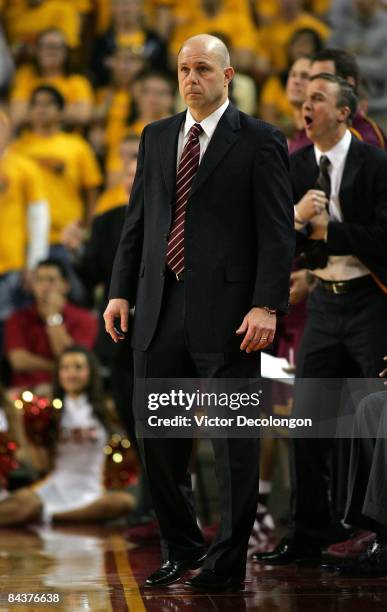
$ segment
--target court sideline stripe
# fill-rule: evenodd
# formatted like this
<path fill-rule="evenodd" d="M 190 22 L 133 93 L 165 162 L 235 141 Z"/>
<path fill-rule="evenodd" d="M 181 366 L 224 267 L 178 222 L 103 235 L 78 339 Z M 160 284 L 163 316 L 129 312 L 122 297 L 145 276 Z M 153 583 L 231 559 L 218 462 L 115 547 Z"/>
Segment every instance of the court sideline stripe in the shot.
<path fill-rule="evenodd" d="M 147 612 L 136 580 L 133 574 L 131 566 L 128 557 L 128 553 L 126 541 L 120 535 L 113 535 L 109 538 L 111 543 L 118 575 L 122 585 L 125 598 L 129 611 L 138 612 Z"/>

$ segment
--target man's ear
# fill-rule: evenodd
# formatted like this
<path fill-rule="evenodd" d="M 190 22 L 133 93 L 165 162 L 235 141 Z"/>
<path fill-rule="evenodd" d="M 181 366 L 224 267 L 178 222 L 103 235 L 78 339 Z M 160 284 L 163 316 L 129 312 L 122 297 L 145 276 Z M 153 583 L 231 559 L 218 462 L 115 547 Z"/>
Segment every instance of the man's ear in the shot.
<path fill-rule="evenodd" d="M 345 123 L 347 124 L 351 113 L 351 109 L 347 106 L 340 108 L 339 118 L 338 119 L 338 123 Z"/>
<path fill-rule="evenodd" d="M 225 79 L 228 85 L 231 82 L 235 73 L 234 69 L 231 67 L 229 67 L 224 70 Z"/>

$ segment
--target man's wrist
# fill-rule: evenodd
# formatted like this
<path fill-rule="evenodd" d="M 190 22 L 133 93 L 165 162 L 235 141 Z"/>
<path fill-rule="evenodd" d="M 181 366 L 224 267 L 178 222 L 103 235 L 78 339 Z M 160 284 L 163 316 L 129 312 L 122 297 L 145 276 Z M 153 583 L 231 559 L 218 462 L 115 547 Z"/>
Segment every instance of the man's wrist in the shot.
<path fill-rule="evenodd" d="M 269 306 L 257 306 L 255 307 L 260 308 L 264 310 L 269 314 L 272 315 L 276 315 L 277 313 L 277 309 L 273 308 Z"/>
<path fill-rule="evenodd" d="M 63 316 L 61 313 L 57 312 L 46 317 L 46 325 L 49 327 L 57 327 L 63 324 Z"/>

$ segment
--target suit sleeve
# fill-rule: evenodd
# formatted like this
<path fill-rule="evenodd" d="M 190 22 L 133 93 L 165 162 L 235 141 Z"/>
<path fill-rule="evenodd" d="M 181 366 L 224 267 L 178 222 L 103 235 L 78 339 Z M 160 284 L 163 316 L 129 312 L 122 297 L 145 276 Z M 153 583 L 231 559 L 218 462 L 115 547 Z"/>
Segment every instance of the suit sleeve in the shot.
<path fill-rule="evenodd" d="M 135 300 L 143 245 L 144 231 L 144 165 L 145 149 L 146 127 L 142 134 L 139 149 L 137 168 L 123 227 L 113 266 L 112 275 L 109 292 L 109 299 L 116 298 L 123 298 L 128 300 L 131 305 L 134 305 Z"/>
<path fill-rule="evenodd" d="M 254 173 L 254 198 L 256 210 L 256 228 L 258 244 L 257 255 L 257 274 L 253 297 L 253 306 L 268 306 L 284 313 L 288 311 L 290 275 L 294 253 L 295 245 L 294 215 L 289 174 L 289 161 L 286 140 L 278 130 L 273 130 L 267 134 L 265 144 L 256 155 Z"/>
<path fill-rule="evenodd" d="M 331 255 L 353 255 L 361 259 L 368 256 L 373 257 L 379 257 L 385 259 L 387 256 L 387 156 L 383 153 L 383 158 L 379 163 L 374 175 L 372 193 L 368 194 L 373 201 L 375 213 L 372 219 L 367 222 L 329 222 L 328 227 L 327 241 L 328 253 Z"/>

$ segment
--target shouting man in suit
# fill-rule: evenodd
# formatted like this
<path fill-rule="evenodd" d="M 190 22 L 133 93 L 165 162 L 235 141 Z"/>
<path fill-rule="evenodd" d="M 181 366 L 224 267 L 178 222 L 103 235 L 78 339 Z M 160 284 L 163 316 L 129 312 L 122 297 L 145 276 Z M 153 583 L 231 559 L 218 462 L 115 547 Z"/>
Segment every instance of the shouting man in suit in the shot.
<path fill-rule="evenodd" d="M 387 338 L 387 153 L 353 137 L 348 128 L 358 105 L 352 86 L 336 75 L 321 73 L 310 77 L 303 112 L 306 132 L 313 144 L 291 155 L 291 175 L 295 208 L 296 229 L 308 232 L 302 247 L 304 260 L 316 278 L 317 285 L 308 301 L 308 319 L 301 342 L 297 363 L 294 411 L 297 415 L 321 411 L 323 427 L 335 422 L 343 388 L 340 382 L 323 383 L 322 379 L 378 377 L 382 364 Z M 349 458 L 344 439 L 332 441 L 326 428 L 320 439 L 295 439 L 293 445 L 294 452 L 293 513 L 294 532 L 291 538 L 283 540 L 273 552 L 254 555 L 256 560 L 274 564 L 313 561 L 320 559 L 321 548 L 339 535 L 334 523 L 344 516 L 347 474 L 342 477 L 334 471 L 332 475 L 340 484 L 338 494 L 327 478 L 328 458 L 333 450 L 333 460 L 344 453 L 348 471 Z M 322 400 L 324 387 L 336 395 L 330 395 L 330 401 Z"/>
<path fill-rule="evenodd" d="M 287 311 L 289 278 L 294 246 L 293 214 L 285 139 L 276 129 L 240 112 L 228 102 L 228 87 L 234 73 L 227 49 L 218 38 L 203 34 L 186 40 L 178 56 L 178 75 L 180 91 L 187 105 L 187 111 L 147 126 L 142 133 L 136 176 L 113 270 L 109 304 L 105 312 L 106 329 L 115 342 L 119 339 L 113 320 L 119 317 L 122 330 L 126 333 L 129 306 L 136 306 L 131 340 L 134 350 L 135 378 L 251 378 L 259 375 L 259 351 L 271 343 L 275 333 L 277 312 Z M 160 528 L 164 563 L 146 582 L 147 586 L 164 586 L 177 581 L 186 571 L 203 565 L 202 572 L 186 584 L 191 588 L 213 590 L 239 589 L 244 582 L 247 544 L 256 513 L 258 490 L 258 439 L 213 439 L 221 509 L 221 522 L 218 535 L 205 557 L 202 533 L 197 525 L 188 468 L 192 445 L 191 439 L 144 439 L 139 441 Z"/>

